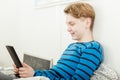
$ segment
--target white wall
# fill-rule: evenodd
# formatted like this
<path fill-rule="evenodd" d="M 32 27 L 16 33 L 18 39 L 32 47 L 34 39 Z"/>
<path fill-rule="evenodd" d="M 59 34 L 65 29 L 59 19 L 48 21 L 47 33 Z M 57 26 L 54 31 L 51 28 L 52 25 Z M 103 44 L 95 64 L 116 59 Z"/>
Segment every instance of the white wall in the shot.
<path fill-rule="evenodd" d="M 74 42 L 71 39 L 70 35 L 66 32 L 65 16 L 63 12 L 63 10 L 66 5 L 62 5 L 60 6 L 47 8 L 41 9 L 36 8 L 34 4 L 36 0 L 1 0 L 0 3 L 0 53 L 0 66 L 10 66 L 12 62 L 12 61 L 6 49 L 5 50 L 5 45 L 8 44 L 12 45 L 15 47 L 18 54 L 22 61 L 23 53 L 26 53 L 34 55 L 39 57 L 43 57 L 49 59 L 53 58 L 55 64 L 59 57 L 62 53 L 62 52 L 67 46 L 70 42 Z M 120 33 L 119 29 L 120 24 L 119 20 L 120 18 L 119 13 L 120 15 L 120 9 L 117 9 L 120 7 L 119 2 L 118 0 L 96 0 L 94 1 L 88 1 L 94 6 L 96 13 L 96 19 L 94 27 L 95 27 L 94 32 L 95 39 L 101 42 L 104 48 L 104 63 L 108 65 L 118 72 L 120 75 L 120 66 L 119 62 L 120 58 L 119 59 L 120 53 L 120 46 L 119 48 L 120 40 Z"/>
<path fill-rule="evenodd" d="M 8 0 L 0 0 L 0 66 L 7 65 L 7 64 L 10 65 L 10 62 L 8 61 L 13 61 L 8 57 L 10 57 L 5 48 L 5 45 L 10 43 L 14 44 L 14 43 L 16 36 L 15 34 L 17 34 L 16 28 L 17 24 L 17 20 L 16 7 L 16 3 L 15 0 L 10 0 L 12 1 Z M 13 4 L 14 2 L 15 4 Z"/>
<path fill-rule="evenodd" d="M 120 40 L 120 30 L 119 32 L 120 28 L 120 24 L 119 20 L 120 18 L 119 13 L 120 15 L 120 9 L 117 9 L 120 7 L 119 2 L 118 0 L 103 0 L 101 1 L 96 1 L 97 4 L 95 4 L 96 6 L 97 17 L 95 25 L 95 33 L 94 33 L 97 40 L 98 40 L 103 44 L 104 50 L 104 63 L 108 65 L 112 68 L 114 68 L 120 75 L 120 61 L 119 63 L 120 57 L 119 59 L 120 53 L 120 46 L 119 48 Z"/>

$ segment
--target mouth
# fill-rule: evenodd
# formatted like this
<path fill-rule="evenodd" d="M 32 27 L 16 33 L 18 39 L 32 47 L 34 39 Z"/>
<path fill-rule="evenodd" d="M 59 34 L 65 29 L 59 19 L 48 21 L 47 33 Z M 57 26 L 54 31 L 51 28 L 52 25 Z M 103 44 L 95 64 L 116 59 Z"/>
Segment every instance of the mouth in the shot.
<path fill-rule="evenodd" d="M 75 33 L 70 33 L 72 37 Z"/>

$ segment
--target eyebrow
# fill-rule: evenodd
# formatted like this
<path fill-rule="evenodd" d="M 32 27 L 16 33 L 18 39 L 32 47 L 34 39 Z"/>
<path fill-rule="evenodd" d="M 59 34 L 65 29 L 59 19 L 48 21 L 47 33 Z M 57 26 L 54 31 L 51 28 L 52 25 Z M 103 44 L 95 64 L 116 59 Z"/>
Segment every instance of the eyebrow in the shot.
<path fill-rule="evenodd" d="M 70 21 L 65 23 L 69 24 L 74 24 L 74 22 Z"/>

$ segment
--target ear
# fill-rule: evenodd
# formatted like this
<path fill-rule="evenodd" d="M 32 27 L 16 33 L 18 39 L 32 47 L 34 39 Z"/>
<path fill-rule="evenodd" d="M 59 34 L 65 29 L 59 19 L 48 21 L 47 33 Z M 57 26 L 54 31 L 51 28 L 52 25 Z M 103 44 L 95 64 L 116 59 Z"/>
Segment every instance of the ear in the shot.
<path fill-rule="evenodd" d="M 86 28 L 89 29 L 90 29 L 91 23 L 91 18 L 86 18 Z"/>

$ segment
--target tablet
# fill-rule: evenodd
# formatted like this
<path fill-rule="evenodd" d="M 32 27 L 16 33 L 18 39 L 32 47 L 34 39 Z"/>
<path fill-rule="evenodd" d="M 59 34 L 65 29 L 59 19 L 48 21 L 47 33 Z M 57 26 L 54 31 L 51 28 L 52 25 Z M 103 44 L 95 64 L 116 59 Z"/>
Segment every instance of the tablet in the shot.
<path fill-rule="evenodd" d="M 17 68 L 22 67 L 22 65 L 18 56 L 17 55 L 17 54 L 13 46 L 11 46 L 7 45 L 6 47 L 13 61 Z"/>

